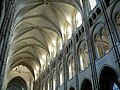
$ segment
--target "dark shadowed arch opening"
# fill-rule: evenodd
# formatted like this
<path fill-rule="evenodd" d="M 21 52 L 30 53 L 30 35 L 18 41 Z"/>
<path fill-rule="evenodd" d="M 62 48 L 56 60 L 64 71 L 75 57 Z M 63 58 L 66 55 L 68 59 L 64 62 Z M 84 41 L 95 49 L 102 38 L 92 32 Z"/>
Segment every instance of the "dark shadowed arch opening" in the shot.
<path fill-rule="evenodd" d="M 82 84 L 81 89 L 82 90 L 92 90 L 92 86 L 91 82 L 87 79 L 85 79 Z"/>
<path fill-rule="evenodd" d="M 112 68 L 105 66 L 107 67 L 104 67 L 100 75 L 100 90 L 120 90 L 119 87 L 120 89 L 120 85 L 118 81 L 118 77 L 114 70 Z"/>
<path fill-rule="evenodd" d="M 9 83 L 8 82 L 7 89 L 5 90 L 27 90 L 27 85 L 25 81 L 25 80 L 18 76 L 18 77 L 13 78 Z"/>
<path fill-rule="evenodd" d="M 74 90 L 76 89 L 72 87 L 68 90 Z"/>
<path fill-rule="evenodd" d="M 110 0 L 104 0 L 106 7 L 109 7 L 110 3 Z"/>

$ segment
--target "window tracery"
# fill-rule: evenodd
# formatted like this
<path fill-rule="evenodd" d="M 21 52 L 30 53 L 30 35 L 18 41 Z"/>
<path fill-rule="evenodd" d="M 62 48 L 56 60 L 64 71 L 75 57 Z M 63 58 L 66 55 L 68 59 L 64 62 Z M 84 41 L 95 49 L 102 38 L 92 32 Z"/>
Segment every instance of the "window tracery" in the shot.
<path fill-rule="evenodd" d="M 62 49 L 62 39 L 58 38 L 57 39 L 56 43 L 57 49 L 57 54 L 59 51 L 60 50 Z"/>
<path fill-rule="evenodd" d="M 73 24 L 75 28 L 75 29 L 81 25 L 82 23 L 82 16 L 80 12 L 79 11 L 75 11 L 75 13 L 73 19 Z"/>
<path fill-rule="evenodd" d="M 99 34 L 96 34 L 95 39 L 95 43 L 97 54 L 98 59 L 99 58 L 103 56 L 105 53 L 109 52 L 110 48 L 110 47 L 107 35 L 105 30 L 103 28 Z"/>
<path fill-rule="evenodd" d="M 47 88 L 47 90 L 51 90 L 50 89 L 49 86 L 50 88 L 50 83 L 48 79 Z"/>
<path fill-rule="evenodd" d="M 73 78 L 75 74 L 75 63 L 72 55 L 70 55 L 68 59 L 68 63 L 69 75 L 69 79 Z"/>
<path fill-rule="evenodd" d="M 90 7 L 92 11 L 96 5 L 96 0 L 89 0 L 90 4 Z"/>
<path fill-rule="evenodd" d="M 80 69 L 83 70 L 88 67 L 89 62 L 88 51 L 87 44 L 86 43 L 82 43 L 80 46 L 79 51 L 80 65 Z"/>
<path fill-rule="evenodd" d="M 60 83 L 60 87 L 63 83 L 64 78 L 63 71 L 63 64 L 61 64 L 59 70 L 60 68 L 59 73 Z"/>
<path fill-rule="evenodd" d="M 120 11 L 116 16 L 116 22 L 118 29 L 119 34 L 120 32 Z"/>
<path fill-rule="evenodd" d="M 45 90 L 45 84 L 44 82 L 42 90 Z"/>
<path fill-rule="evenodd" d="M 53 90 L 57 89 L 56 88 L 56 75 L 54 70 L 53 77 Z"/>
<path fill-rule="evenodd" d="M 97 3 L 96 0 L 83 0 L 82 3 L 83 1 L 83 6 L 85 7 L 83 7 L 87 16 L 88 16 L 91 11 L 92 10 L 93 10 Z"/>
<path fill-rule="evenodd" d="M 82 18 L 81 13 L 77 12 L 76 17 L 76 22 L 78 28 L 82 23 Z"/>

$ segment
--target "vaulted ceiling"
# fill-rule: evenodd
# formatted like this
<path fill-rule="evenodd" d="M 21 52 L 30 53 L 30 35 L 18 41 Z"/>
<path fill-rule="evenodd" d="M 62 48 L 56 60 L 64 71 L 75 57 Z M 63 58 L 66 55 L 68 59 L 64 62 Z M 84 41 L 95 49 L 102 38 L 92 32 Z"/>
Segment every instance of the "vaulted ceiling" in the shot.
<path fill-rule="evenodd" d="M 56 44 L 56 41 L 61 39 L 63 44 L 64 42 L 64 29 L 61 29 L 72 22 L 72 18 L 74 17 L 74 13 L 77 12 L 81 11 L 80 6 L 79 0 L 18 0 L 17 4 L 16 5 L 16 9 L 14 18 L 15 18 L 12 30 L 13 30 L 13 34 L 11 40 L 11 45 L 10 47 L 8 60 L 9 72 L 14 68 L 19 65 L 24 65 L 30 70 L 34 77 L 35 73 L 34 71 L 36 68 L 37 65 L 40 69 L 41 72 L 42 62 L 50 62 L 46 60 L 48 60 L 52 57 L 52 53 L 53 49 L 51 49 L 54 45 L 53 40 L 54 40 Z M 42 56 L 46 55 L 45 56 L 45 57 Z"/>

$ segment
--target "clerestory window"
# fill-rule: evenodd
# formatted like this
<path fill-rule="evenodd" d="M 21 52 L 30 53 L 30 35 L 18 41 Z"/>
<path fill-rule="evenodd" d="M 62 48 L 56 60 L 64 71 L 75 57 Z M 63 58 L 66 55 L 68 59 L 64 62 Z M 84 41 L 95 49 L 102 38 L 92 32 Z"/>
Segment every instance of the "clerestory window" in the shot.
<path fill-rule="evenodd" d="M 47 90 L 51 90 L 48 88 L 50 87 L 49 82 L 49 81 L 48 79 Z"/>
<path fill-rule="evenodd" d="M 96 5 L 96 0 L 89 0 L 90 4 L 90 7 L 92 11 Z"/>
<path fill-rule="evenodd" d="M 60 83 L 60 87 L 63 83 L 64 78 L 63 71 L 63 64 L 61 64 L 59 70 L 59 75 L 60 81 L 59 79 Z"/>
<path fill-rule="evenodd" d="M 82 17 L 80 12 L 78 12 L 76 13 L 75 22 L 76 26 L 79 27 L 82 23 Z"/>
<path fill-rule="evenodd" d="M 56 75 L 54 71 L 53 76 L 53 90 L 56 90 Z"/>
<path fill-rule="evenodd" d="M 86 43 L 81 43 L 79 50 L 79 54 L 80 62 L 80 69 L 83 70 L 88 67 L 89 61 L 88 53 L 88 49 Z"/>
<path fill-rule="evenodd" d="M 44 82 L 42 90 L 45 90 L 45 84 Z"/>
<path fill-rule="evenodd" d="M 73 78 L 75 74 L 75 63 L 73 58 L 74 57 L 70 55 L 68 59 L 68 63 L 69 75 L 69 79 Z"/>
<path fill-rule="evenodd" d="M 93 10 L 97 3 L 96 4 L 96 0 L 85 0 L 81 1 L 83 2 L 83 7 L 87 16 L 90 14 L 91 10 Z"/>

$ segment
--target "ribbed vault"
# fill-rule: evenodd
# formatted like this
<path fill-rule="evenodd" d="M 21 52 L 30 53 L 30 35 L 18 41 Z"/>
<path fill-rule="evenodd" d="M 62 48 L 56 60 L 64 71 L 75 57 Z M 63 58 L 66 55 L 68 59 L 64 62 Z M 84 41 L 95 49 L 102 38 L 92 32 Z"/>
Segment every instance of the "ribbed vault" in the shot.
<path fill-rule="evenodd" d="M 78 1 L 76 0 L 18 0 L 16 5 L 16 9 L 14 18 L 15 18 L 12 30 L 13 30 L 13 35 L 11 41 L 11 47 L 10 47 L 8 60 L 9 72 L 15 67 L 19 65 L 24 65 L 30 70 L 34 77 L 35 75 L 35 71 L 39 66 L 39 73 L 41 73 L 49 63 L 55 56 L 55 55 L 60 49 L 60 43 L 64 43 L 66 39 L 65 34 L 65 28 L 72 24 L 73 22 L 72 20 L 74 16 L 74 13 L 77 12 L 81 11 L 80 8 L 81 8 L 79 3 L 75 1 Z"/>
<path fill-rule="evenodd" d="M 20 77 L 16 77 L 14 78 L 9 82 L 7 86 L 7 90 L 24 90 L 22 89 L 27 90 L 27 85 L 25 81 L 25 80 Z"/>

